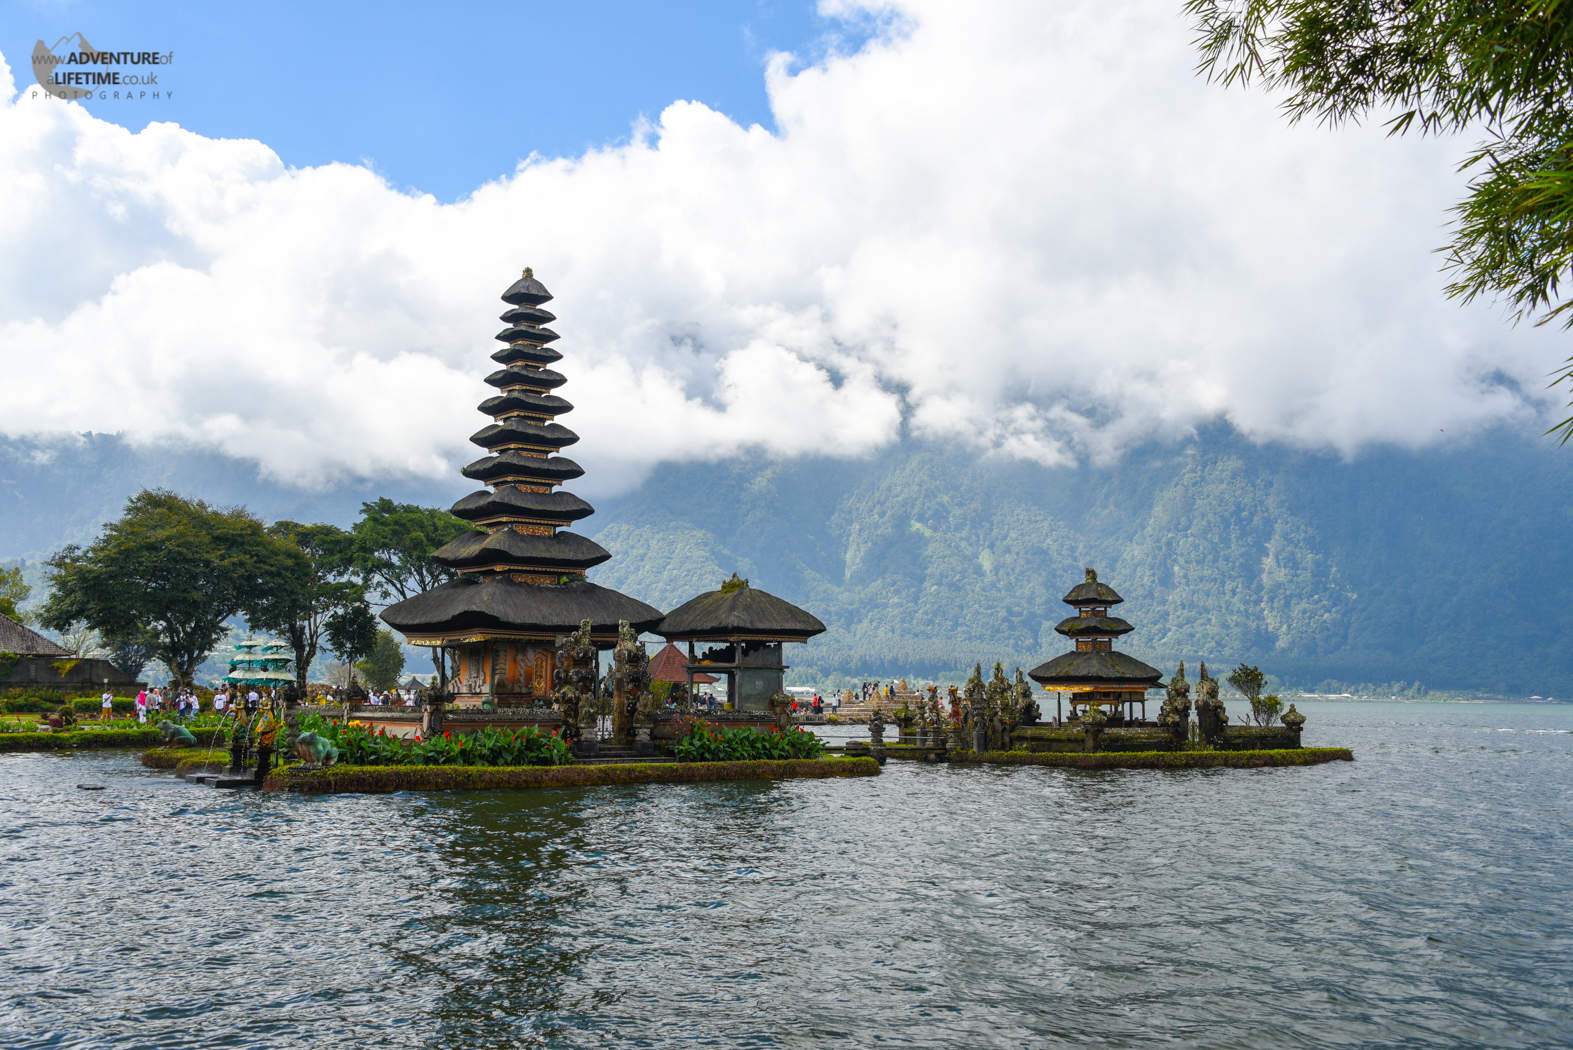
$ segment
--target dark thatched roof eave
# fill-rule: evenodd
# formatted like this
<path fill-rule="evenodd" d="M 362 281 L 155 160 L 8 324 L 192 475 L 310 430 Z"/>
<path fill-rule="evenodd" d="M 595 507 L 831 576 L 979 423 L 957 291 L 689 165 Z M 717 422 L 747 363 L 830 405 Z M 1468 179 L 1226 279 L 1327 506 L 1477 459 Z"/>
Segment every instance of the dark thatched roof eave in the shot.
<path fill-rule="evenodd" d="M 626 620 L 638 631 L 650 630 L 661 618 L 661 611 L 620 592 L 585 581 L 551 585 L 517 582 L 505 576 L 472 577 L 466 575 L 387 608 L 381 614 L 384 621 L 404 634 L 427 635 L 489 629 L 529 633 L 566 634 L 578 629 L 582 620 L 589 619 L 596 634 L 615 632 L 620 621 Z"/>
<path fill-rule="evenodd" d="M 1067 637 L 1090 636 L 1113 636 L 1126 634 L 1134 630 L 1133 626 L 1123 619 L 1116 617 L 1099 616 L 1089 617 L 1073 616 L 1062 620 L 1053 630 Z"/>
<path fill-rule="evenodd" d="M 655 632 L 670 640 L 739 638 L 801 641 L 825 631 L 825 625 L 810 613 L 778 597 L 745 584 L 701 594 L 668 613 Z"/>
<path fill-rule="evenodd" d="M 1118 685 L 1144 685 L 1148 688 L 1155 688 L 1161 683 L 1162 671 L 1124 653 L 1109 651 L 1073 652 L 1060 655 L 1028 672 L 1028 677 L 1046 687 L 1101 684 Z"/>

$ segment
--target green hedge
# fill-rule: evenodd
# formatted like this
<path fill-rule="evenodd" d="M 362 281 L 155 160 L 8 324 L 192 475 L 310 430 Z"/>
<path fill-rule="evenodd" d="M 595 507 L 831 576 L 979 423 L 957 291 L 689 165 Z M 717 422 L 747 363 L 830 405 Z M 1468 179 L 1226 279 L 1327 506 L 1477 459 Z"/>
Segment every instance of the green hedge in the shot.
<path fill-rule="evenodd" d="M 1027 766 L 1048 766 L 1098 770 L 1109 769 L 1142 769 L 1249 768 L 1314 765 L 1335 761 L 1354 761 L 1354 756 L 1348 748 L 1298 748 L 1281 750 L 1225 751 L 1053 753 L 1013 752 L 951 753 L 950 762 L 957 764 L 985 764 Z"/>
<path fill-rule="evenodd" d="M 108 729 L 42 733 L 30 732 L 0 734 L 0 751 L 16 752 L 63 750 L 82 748 L 143 747 L 160 743 L 161 736 L 155 727 L 133 729 Z"/>
<path fill-rule="evenodd" d="M 642 763 L 545 767 L 413 766 L 336 766 L 308 772 L 295 765 L 270 773 L 263 786 L 264 790 L 309 793 L 384 793 L 407 790 L 441 790 L 587 787 L 624 784 L 681 783 L 790 778 L 822 778 L 879 775 L 879 764 L 870 757 L 802 760 L 698 763 Z"/>

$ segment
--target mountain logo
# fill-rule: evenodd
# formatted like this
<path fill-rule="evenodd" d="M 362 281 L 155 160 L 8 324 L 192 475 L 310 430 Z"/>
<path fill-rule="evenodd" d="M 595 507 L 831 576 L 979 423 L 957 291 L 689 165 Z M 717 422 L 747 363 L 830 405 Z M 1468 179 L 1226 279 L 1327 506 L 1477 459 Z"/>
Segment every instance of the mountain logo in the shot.
<path fill-rule="evenodd" d="M 32 55 L 32 65 L 36 80 L 44 90 L 55 97 L 66 100 L 76 100 L 92 95 L 92 88 L 71 86 L 54 81 L 53 74 L 56 67 L 70 61 L 69 55 L 80 54 L 84 57 L 77 61 L 92 61 L 99 53 L 79 31 L 62 37 L 52 45 L 47 47 L 41 39 L 36 42 Z"/>

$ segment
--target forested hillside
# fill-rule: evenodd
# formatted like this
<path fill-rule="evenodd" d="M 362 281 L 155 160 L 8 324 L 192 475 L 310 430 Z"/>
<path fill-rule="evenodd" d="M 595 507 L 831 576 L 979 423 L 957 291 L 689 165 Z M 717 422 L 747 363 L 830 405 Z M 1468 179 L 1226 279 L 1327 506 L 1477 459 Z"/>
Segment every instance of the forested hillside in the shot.
<path fill-rule="evenodd" d="M 606 501 L 580 528 L 616 555 L 592 577 L 666 609 L 716 585 L 733 570 L 814 612 L 830 626 L 825 635 L 791 651 L 799 679 L 823 685 L 833 676 L 952 675 L 980 660 L 1032 666 L 1065 648 L 1051 628 L 1068 610 L 1058 600 L 1092 565 L 1127 598 L 1120 612 L 1138 628 L 1122 647 L 1168 670 L 1178 660 L 1258 664 L 1291 686 L 1421 683 L 1428 689 L 1573 696 L 1573 558 L 1565 539 L 1573 519 L 1573 453 L 1539 437 L 1495 434 L 1454 450 L 1369 452 L 1351 460 L 1253 444 L 1219 428 L 1185 444 L 1134 451 L 1112 466 L 1050 469 L 909 442 L 871 460 L 766 460 L 744 455 L 725 462 L 662 467 L 637 491 Z M 245 504 L 261 517 L 350 524 L 363 500 L 379 496 L 443 506 L 471 488 L 457 474 L 449 484 L 356 486 L 315 493 L 257 480 L 248 466 L 194 453 L 137 452 L 113 438 L 97 438 L 48 460 L 18 442 L 0 447 L 0 563 L 40 558 L 64 543 L 85 540 L 139 488 L 157 484 L 219 504 Z"/>
<path fill-rule="evenodd" d="M 1350 461 L 1252 444 L 1216 430 L 1183 447 L 1148 449 L 1111 467 L 1052 470 L 911 444 L 871 462 L 806 461 L 666 467 L 639 492 L 602 508 L 598 539 L 617 555 L 596 578 L 668 608 L 734 570 L 816 612 L 831 629 L 795 655 L 800 673 L 813 680 L 838 671 L 854 675 L 939 674 L 1002 657 L 1029 667 L 1065 648 L 1051 628 L 1068 610 L 1058 600 L 1090 565 L 1128 599 L 1120 611 L 1138 627 L 1123 647 L 1168 669 L 1178 659 L 1257 663 L 1288 684 L 1304 687 L 1418 682 L 1431 689 L 1529 695 L 1573 694 L 1573 562 L 1563 538 L 1573 520 L 1573 456 L 1545 441 L 1498 435 L 1461 449 L 1417 453 L 1376 451 Z"/>

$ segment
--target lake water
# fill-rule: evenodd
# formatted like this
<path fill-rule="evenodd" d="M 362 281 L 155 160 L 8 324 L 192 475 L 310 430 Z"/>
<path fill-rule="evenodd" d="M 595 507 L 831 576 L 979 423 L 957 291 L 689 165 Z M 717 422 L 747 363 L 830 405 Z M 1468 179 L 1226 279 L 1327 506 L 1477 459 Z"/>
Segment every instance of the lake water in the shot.
<path fill-rule="evenodd" d="M 142 769 L 129 754 L 0 755 L 0 1047 L 817 1047 L 821 1046 L 1544 1047 L 1573 1046 L 1573 706 L 1325 703 L 1307 705 L 1306 743 L 1353 746 L 1358 762 L 1284 770 L 1090 773 L 1048 769 L 934 769 L 892 762 L 880 778 L 519 793 L 306 798 L 222 792 Z"/>

